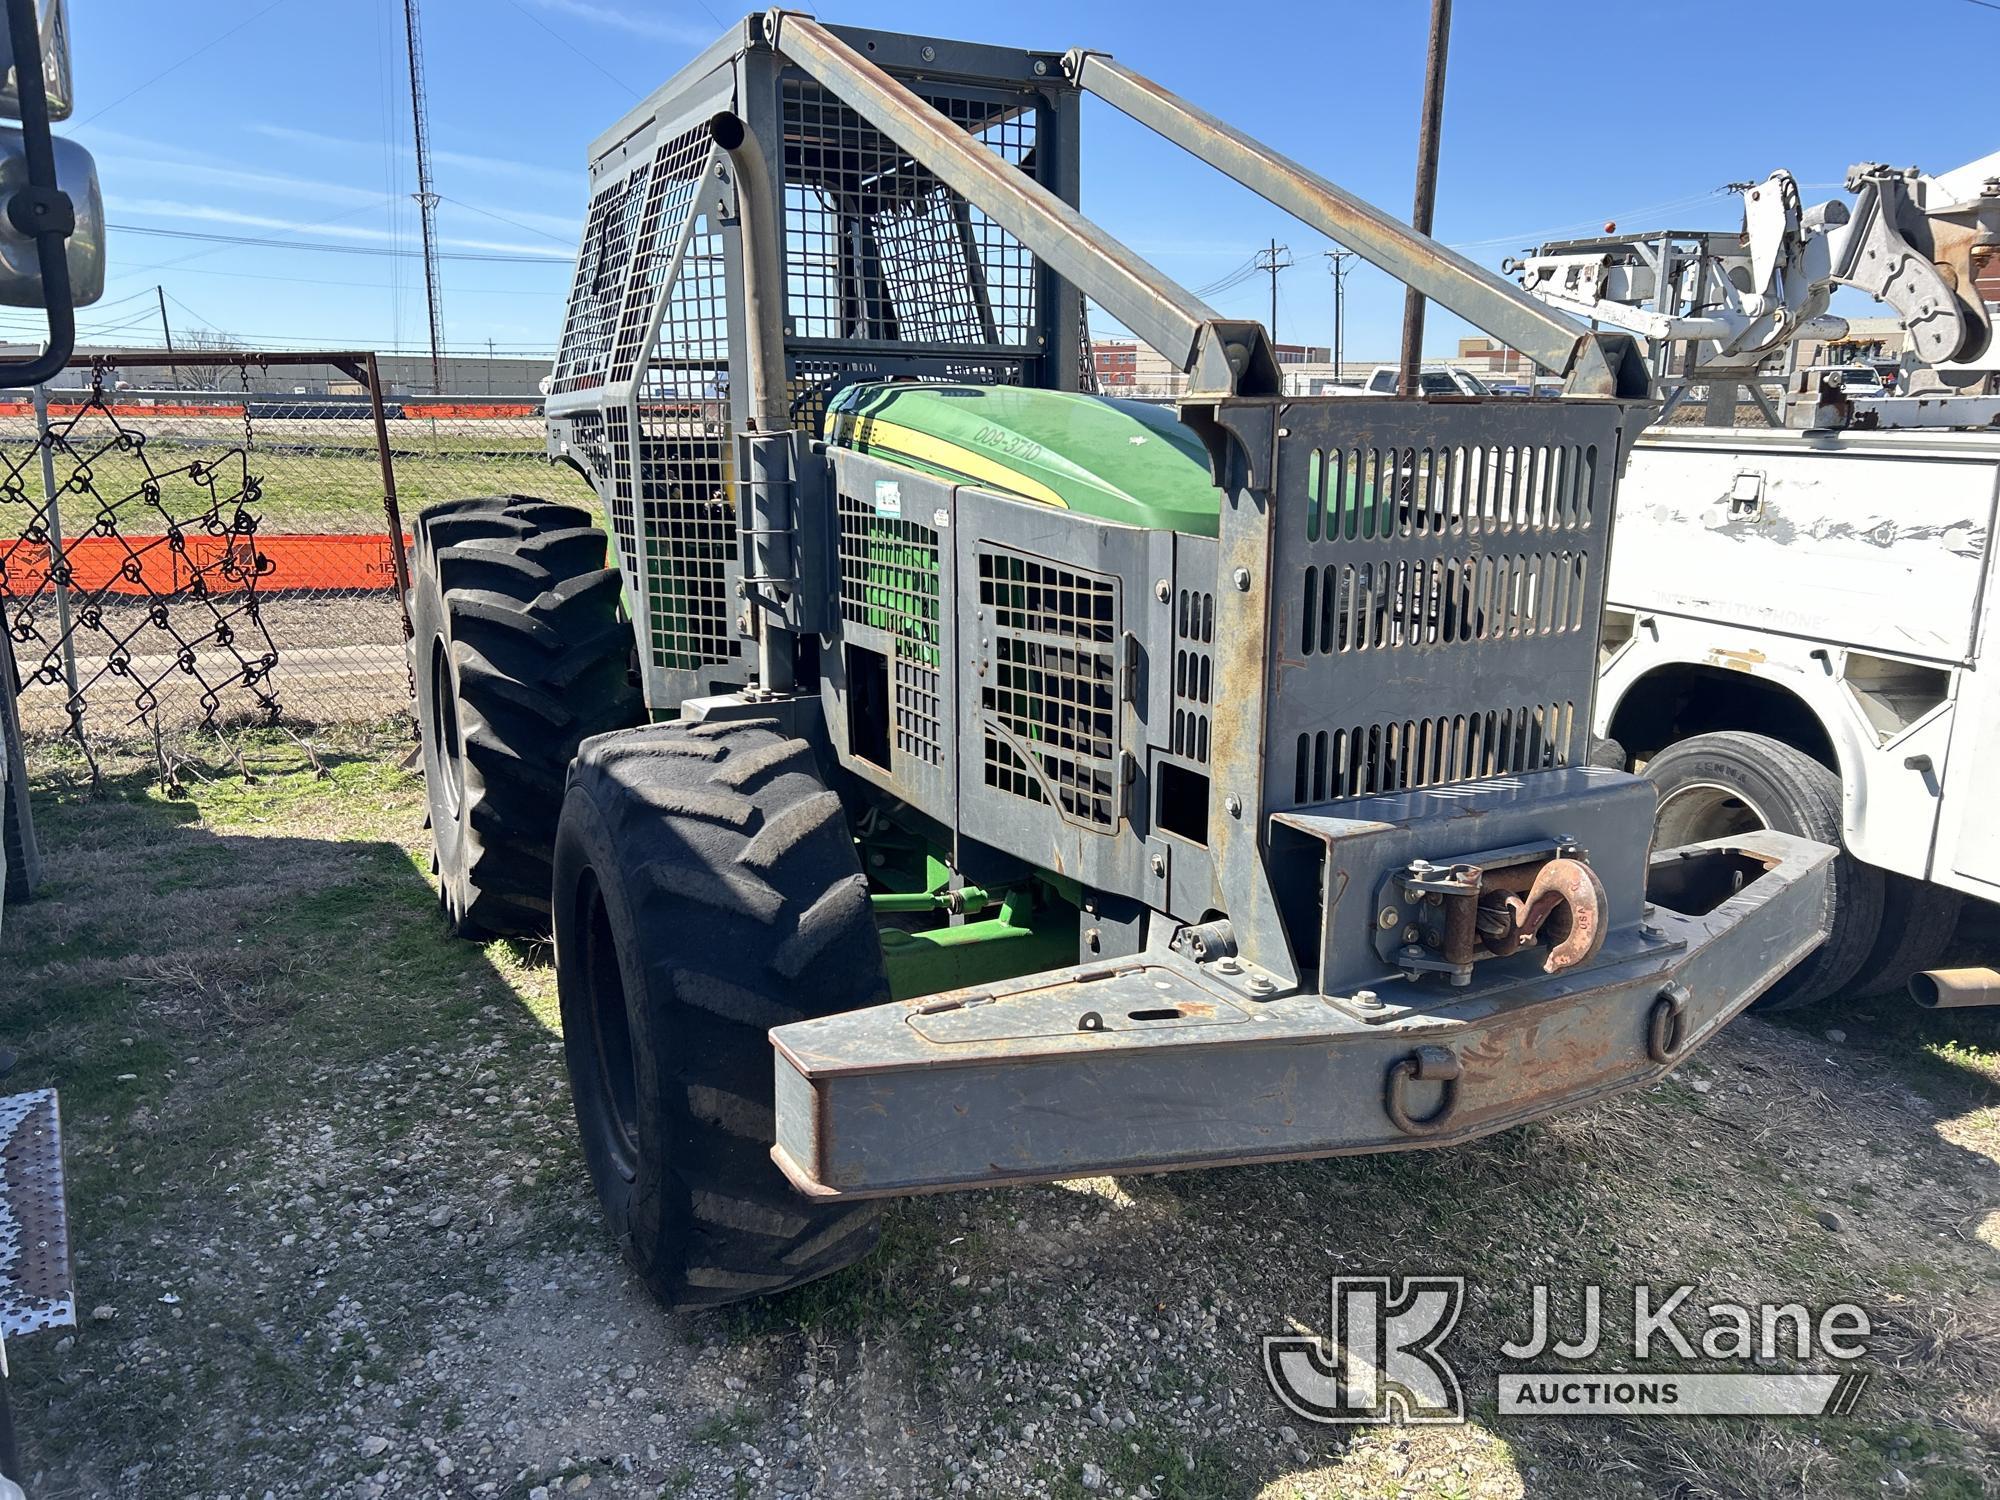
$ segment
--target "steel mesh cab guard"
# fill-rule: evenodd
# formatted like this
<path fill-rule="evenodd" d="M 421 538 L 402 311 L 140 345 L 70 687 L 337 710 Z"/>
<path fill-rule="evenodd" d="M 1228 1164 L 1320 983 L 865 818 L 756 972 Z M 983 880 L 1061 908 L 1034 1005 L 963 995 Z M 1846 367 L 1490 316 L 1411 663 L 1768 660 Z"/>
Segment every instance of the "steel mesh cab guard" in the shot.
<path fill-rule="evenodd" d="M 737 26 L 593 147 L 591 209 L 548 403 L 551 452 L 581 466 L 603 497 L 626 581 L 649 706 L 657 717 L 774 719 L 815 744 L 857 820 L 899 816 L 935 836 L 962 923 L 1008 887 L 1037 879 L 1075 895 L 1076 964 L 775 1029 L 776 1160 L 803 1193 L 856 1197 L 1027 1179 L 1414 1146 L 1467 1138 L 1656 1076 L 1709 1036 L 1817 943 L 1827 849 L 1775 833 L 1650 855 L 1654 794 L 1643 780 L 1587 766 L 1586 737 L 1615 488 L 1649 391 L 1628 339 L 1596 334 L 1095 52 L 1035 52 L 841 28 L 777 11 Z M 1565 378 L 1560 401 L 1289 398 L 1263 328 L 1221 318 L 1077 213 L 1079 98 L 1092 92 Z M 968 394 L 1000 384 L 1073 392 L 1086 382 L 1086 295 L 1189 375 L 1178 413 L 1206 446 L 1218 504 L 1216 535 L 1117 523 L 1010 484 L 1006 440 L 903 463 L 820 438 L 821 414 L 855 380 L 916 379 Z"/>

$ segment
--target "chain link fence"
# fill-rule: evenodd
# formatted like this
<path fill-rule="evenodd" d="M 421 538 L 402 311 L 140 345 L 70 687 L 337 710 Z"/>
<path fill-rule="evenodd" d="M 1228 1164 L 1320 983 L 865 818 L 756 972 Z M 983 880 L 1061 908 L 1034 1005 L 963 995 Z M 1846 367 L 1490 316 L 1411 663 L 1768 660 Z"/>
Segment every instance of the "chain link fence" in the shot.
<path fill-rule="evenodd" d="M 401 580 L 408 518 L 433 501 L 473 494 L 522 493 L 596 506 L 589 487 L 573 470 L 547 462 L 539 401 L 482 397 L 380 398 L 367 354 L 203 355 L 200 371 L 168 366 L 166 355 L 119 352 L 28 398 L 0 392 L 0 619 L 19 672 L 22 731 L 29 740 L 70 733 L 88 741 L 269 724 L 376 724 L 408 714 Z M 255 391 L 249 376 L 309 363 L 353 370 L 353 391 Z"/>

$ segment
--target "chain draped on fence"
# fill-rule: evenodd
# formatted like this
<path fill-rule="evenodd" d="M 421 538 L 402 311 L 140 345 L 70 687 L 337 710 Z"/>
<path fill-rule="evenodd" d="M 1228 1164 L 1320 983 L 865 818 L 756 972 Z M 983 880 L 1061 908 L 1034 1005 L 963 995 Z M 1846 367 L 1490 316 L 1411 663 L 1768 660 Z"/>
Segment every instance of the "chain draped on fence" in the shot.
<path fill-rule="evenodd" d="M 51 386 L 34 398 L 0 392 L 0 624 L 20 673 L 22 730 L 29 739 L 71 733 L 96 740 L 258 723 L 378 723 L 407 715 L 408 685 L 400 588 L 405 516 L 438 499 L 512 492 L 596 506 L 588 485 L 573 471 L 546 460 L 539 400 L 467 396 L 374 402 L 360 379 L 354 396 L 216 389 L 266 367 L 340 360 L 325 354 L 235 356 L 226 366 L 203 353 L 209 389 L 177 389 L 160 377 L 135 390 L 128 379 L 144 362 L 167 374 L 167 356 L 99 358 L 76 389 Z"/>

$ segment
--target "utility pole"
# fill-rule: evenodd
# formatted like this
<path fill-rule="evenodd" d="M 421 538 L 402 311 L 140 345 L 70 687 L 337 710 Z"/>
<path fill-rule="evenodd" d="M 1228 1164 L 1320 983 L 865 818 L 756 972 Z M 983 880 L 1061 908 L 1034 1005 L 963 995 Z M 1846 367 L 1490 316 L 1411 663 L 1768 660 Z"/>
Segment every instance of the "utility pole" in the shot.
<path fill-rule="evenodd" d="M 1334 329 L 1332 349 L 1336 383 L 1341 379 L 1344 359 L 1344 278 L 1349 273 L 1345 262 L 1356 257 L 1354 252 L 1341 249 L 1321 253 L 1328 260 L 1334 288 Z"/>
<path fill-rule="evenodd" d="M 487 393 L 490 399 L 494 392 L 494 369 L 493 365 L 494 353 L 494 340 L 489 336 L 487 341 L 488 351 L 488 363 L 486 375 Z"/>
<path fill-rule="evenodd" d="M 442 318 L 436 238 L 435 209 L 438 199 L 431 182 L 427 116 L 417 0 L 403 0 L 411 91 L 414 143 L 418 187 L 414 196 L 419 205 L 426 290 L 433 394 L 442 394 Z"/>
<path fill-rule="evenodd" d="M 1415 197 L 1411 223 L 1420 233 L 1428 235 L 1432 229 L 1446 61 L 1451 15 L 1451 0 L 1432 0 L 1423 103 L 1420 126 Z M 1401 353 L 1400 391 L 1405 397 L 1417 394 L 1426 301 L 1416 289 L 1407 287 Z"/>
<path fill-rule="evenodd" d="M 1267 251 L 1258 252 L 1256 259 L 1256 268 L 1269 274 L 1271 278 L 1270 336 L 1273 344 L 1277 344 L 1278 308 L 1278 273 L 1292 265 L 1288 246 L 1280 246 L 1273 238 Z"/>
<path fill-rule="evenodd" d="M 159 310 L 166 350 L 171 355 L 174 351 L 164 298 L 163 286 L 156 283 L 156 293 L 158 300 Z M 177 365 L 170 362 L 169 367 L 176 391 L 182 387 Z"/>

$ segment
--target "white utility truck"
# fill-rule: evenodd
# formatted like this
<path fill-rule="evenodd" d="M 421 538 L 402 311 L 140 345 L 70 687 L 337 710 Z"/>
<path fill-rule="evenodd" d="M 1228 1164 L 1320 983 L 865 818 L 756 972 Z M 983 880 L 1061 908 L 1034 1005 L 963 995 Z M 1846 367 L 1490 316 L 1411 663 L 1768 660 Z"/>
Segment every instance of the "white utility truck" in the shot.
<path fill-rule="evenodd" d="M 1868 165 L 1849 174 L 1856 201 L 1803 208 L 1787 173 L 1745 186 L 1742 233 L 1655 233 L 1546 246 L 1512 267 L 1544 300 L 1647 337 L 1669 410 L 1705 390 L 1708 426 L 1655 425 L 1637 440 L 1621 490 L 1604 619 L 1596 725 L 1602 759 L 1643 769 L 1661 788 L 1658 841 L 1665 846 L 1768 826 L 1844 845 L 1830 888 L 1831 937 L 1761 1002 L 1779 1007 L 1900 987 L 1942 959 L 1967 897 L 2000 901 L 2000 805 L 1991 777 L 2000 760 L 2000 604 L 1991 540 L 2000 498 L 2000 400 L 1991 395 L 2000 286 L 2000 153 L 1935 178 Z M 1835 285 L 1854 285 L 1893 305 L 1909 333 L 1898 397 L 1883 397 L 1871 370 L 1844 392 L 1830 380 L 1786 428 L 1756 380 L 1773 353 L 1808 337 L 1838 337 L 1841 322 L 1824 311 Z M 1739 389 L 1766 411 L 1771 428 L 1731 427 Z"/>

